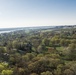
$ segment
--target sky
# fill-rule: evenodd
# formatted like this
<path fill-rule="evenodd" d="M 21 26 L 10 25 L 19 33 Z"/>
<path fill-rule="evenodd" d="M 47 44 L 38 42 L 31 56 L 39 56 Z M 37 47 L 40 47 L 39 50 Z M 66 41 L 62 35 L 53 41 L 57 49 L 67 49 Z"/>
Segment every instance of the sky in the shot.
<path fill-rule="evenodd" d="M 17 27 L 25 27 L 40 26 L 48 26 L 63 25 L 76 25 L 76 0 L 0 0 L 0 28 L 4 28 Z"/>

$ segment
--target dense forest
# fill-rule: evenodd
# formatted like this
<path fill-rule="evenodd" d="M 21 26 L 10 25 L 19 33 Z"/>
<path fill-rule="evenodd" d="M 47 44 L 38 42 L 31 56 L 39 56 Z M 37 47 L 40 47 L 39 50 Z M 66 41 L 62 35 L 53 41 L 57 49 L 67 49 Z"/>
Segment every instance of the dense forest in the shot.
<path fill-rule="evenodd" d="M 68 27 L 64 28 L 58 27 L 54 27 L 56 28 L 45 28 L 31 29 L 27 29 L 19 30 L 7 33 L 4 33 L 0 34 L 0 75 L 76 75 L 76 27 Z"/>

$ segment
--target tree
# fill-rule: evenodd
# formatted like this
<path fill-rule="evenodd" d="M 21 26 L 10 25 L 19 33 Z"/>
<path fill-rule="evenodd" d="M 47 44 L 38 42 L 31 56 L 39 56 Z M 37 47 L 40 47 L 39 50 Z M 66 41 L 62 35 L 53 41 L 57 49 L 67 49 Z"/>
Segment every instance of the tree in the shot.
<path fill-rule="evenodd" d="M 37 49 L 37 52 L 40 53 L 41 53 L 43 49 L 42 50 L 42 45 L 39 45 Z"/>
<path fill-rule="evenodd" d="M 11 70 L 3 70 L 1 74 L 4 75 L 12 75 L 13 73 L 13 71 Z"/>
<path fill-rule="evenodd" d="M 32 52 L 32 44 L 33 43 L 29 42 L 26 44 L 26 48 L 27 52 Z"/>
<path fill-rule="evenodd" d="M 42 41 L 42 44 L 46 45 L 44 46 L 49 46 L 50 40 L 48 38 L 44 38 Z"/>
<path fill-rule="evenodd" d="M 32 73 L 29 75 L 39 75 L 36 73 Z"/>
<path fill-rule="evenodd" d="M 69 49 L 70 53 L 69 56 L 71 60 L 76 60 L 76 44 L 73 44 L 73 43 L 69 45 Z"/>
<path fill-rule="evenodd" d="M 41 75 L 53 75 L 52 72 L 48 71 L 44 72 L 42 72 Z"/>
<path fill-rule="evenodd" d="M 1 63 L 0 65 L 0 72 L 5 68 Z"/>
<path fill-rule="evenodd" d="M 63 74 L 66 75 L 74 75 L 73 71 L 69 70 L 71 69 L 66 69 Z"/>
<path fill-rule="evenodd" d="M 66 46 L 65 43 L 66 45 L 65 40 L 66 39 L 61 39 L 60 43 L 62 47 L 63 46 Z"/>

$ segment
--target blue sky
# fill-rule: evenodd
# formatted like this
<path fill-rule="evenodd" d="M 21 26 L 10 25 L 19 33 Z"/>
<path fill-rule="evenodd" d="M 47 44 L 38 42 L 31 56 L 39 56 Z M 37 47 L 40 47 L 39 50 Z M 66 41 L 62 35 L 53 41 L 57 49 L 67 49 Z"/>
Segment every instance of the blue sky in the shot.
<path fill-rule="evenodd" d="M 61 25 L 72 25 L 76 24 L 76 0 L 0 0 L 0 28 L 4 28 L 8 27 L 6 28 L 13 27 L 22 27 L 37 26 L 46 26 Z"/>

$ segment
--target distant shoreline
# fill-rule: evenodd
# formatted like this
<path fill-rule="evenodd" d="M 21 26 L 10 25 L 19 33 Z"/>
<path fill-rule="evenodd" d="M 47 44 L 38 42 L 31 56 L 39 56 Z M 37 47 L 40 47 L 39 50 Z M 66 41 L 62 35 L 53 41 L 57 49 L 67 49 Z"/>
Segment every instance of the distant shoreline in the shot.
<path fill-rule="evenodd" d="M 54 28 L 72 28 L 70 27 L 76 28 L 76 25 L 67 25 L 69 26 L 63 25 L 65 26 L 61 25 L 63 26 L 43 26 L 31 27 L 23 27 L 11 28 L 0 28 L 0 34 L 3 33 L 7 33 L 15 31 L 20 30 L 33 29 L 41 29 Z"/>

